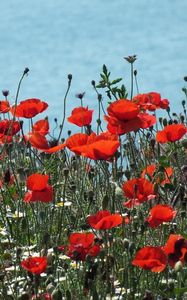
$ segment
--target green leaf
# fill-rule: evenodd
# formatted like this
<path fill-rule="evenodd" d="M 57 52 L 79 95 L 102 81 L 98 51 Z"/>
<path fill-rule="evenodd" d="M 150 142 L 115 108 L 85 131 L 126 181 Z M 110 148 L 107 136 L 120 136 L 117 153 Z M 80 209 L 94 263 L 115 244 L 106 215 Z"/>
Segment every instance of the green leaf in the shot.
<path fill-rule="evenodd" d="M 119 78 L 114 80 L 111 82 L 111 86 L 112 85 L 116 84 L 122 80 L 122 78 Z"/>
<path fill-rule="evenodd" d="M 106 76 L 108 72 L 106 65 L 104 63 L 103 68 L 103 72 Z"/>
<path fill-rule="evenodd" d="M 169 167 L 170 166 L 170 162 L 168 157 L 166 156 L 161 156 L 158 160 L 159 164 L 163 167 L 166 168 L 164 167 Z"/>
<path fill-rule="evenodd" d="M 182 296 L 186 291 L 187 293 L 187 287 L 183 287 L 185 288 L 175 288 L 174 290 L 175 296 Z"/>

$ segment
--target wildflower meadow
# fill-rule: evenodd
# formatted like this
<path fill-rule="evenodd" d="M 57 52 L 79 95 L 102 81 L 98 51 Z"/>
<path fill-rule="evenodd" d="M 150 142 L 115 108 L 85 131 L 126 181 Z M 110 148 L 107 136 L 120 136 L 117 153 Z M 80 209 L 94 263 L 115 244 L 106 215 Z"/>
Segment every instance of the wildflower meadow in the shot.
<path fill-rule="evenodd" d="M 98 109 L 94 111 L 84 92 L 77 94 L 74 107 L 70 115 L 66 114 L 73 77 L 70 73 L 67 77 L 67 87 L 62 107 L 61 120 L 56 121 L 56 131 L 49 123 L 49 119 L 41 116 L 47 113 L 48 105 L 44 99 L 37 99 L 28 94 L 28 99 L 19 99 L 20 88 L 24 88 L 24 78 L 29 75 L 29 68 L 25 69 L 20 79 L 15 97 L 15 103 L 9 103 L 9 91 L 3 90 L 0 105 L 0 262 L 0 300 L 37 300 L 58 300 L 63 299 L 72 300 L 135 299 L 152 300 L 187 299 L 187 140 L 186 87 L 187 77 L 184 78 L 178 113 L 172 112 L 169 99 L 163 99 L 158 90 L 139 94 L 138 74 L 134 67 L 136 56 L 125 57 L 131 79 L 131 86 L 127 88 L 122 78 L 113 78 L 107 67 L 103 65 L 99 82 L 92 81 L 90 87 L 94 91 Z M 67 130 L 70 123 L 74 125 L 74 131 Z"/>

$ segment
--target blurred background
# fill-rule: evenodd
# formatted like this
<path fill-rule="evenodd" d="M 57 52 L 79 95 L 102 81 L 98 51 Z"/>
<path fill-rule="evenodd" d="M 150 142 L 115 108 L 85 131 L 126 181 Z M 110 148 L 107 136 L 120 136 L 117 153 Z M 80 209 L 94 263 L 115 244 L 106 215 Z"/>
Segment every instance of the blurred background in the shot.
<path fill-rule="evenodd" d="M 181 101 L 184 97 L 181 89 L 185 84 L 183 77 L 187 75 L 187 40 L 186 25 L 187 0 L 181 0 L 114 0 L 67 0 L 0 0 L 1 17 L 0 28 L 1 37 L 0 58 L 0 90 L 6 89 L 10 90 L 10 102 L 14 102 L 18 81 L 25 67 L 30 69 L 29 75 L 24 80 L 21 90 L 19 100 L 36 97 L 49 103 L 49 109 L 44 114 L 48 114 L 52 122 L 55 117 L 61 120 L 63 109 L 63 98 L 67 85 L 67 74 L 73 74 L 72 86 L 68 99 L 67 117 L 74 106 L 79 106 L 80 102 L 74 95 L 81 92 L 86 92 L 84 103 L 96 109 L 97 105 L 97 97 L 90 83 L 93 79 L 98 82 L 103 63 L 111 70 L 112 78 L 123 77 L 125 86 L 130 90 L 130 66 L 122 57 L 136 54 L 138 59 L 135 63 L 135 67 L 138 71 L 138 80 L 140 93 L 156 91 L 161 93 L 162 97 L 170 99 L 172 111 L 181 111 Z"/>

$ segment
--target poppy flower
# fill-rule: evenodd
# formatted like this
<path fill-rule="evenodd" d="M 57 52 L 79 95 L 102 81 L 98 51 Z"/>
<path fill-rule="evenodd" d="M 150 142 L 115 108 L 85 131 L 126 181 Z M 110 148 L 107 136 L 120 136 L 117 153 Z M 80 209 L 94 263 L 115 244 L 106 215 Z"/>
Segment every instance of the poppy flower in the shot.
<path fill-rule="evenodd" d="M 6 119 L 0 121 L 0 134 L 9 136 L 13 136 L 20 131 L 20 123 L 19 121 L 15 121 Z"/>
<path fill-rule="evenodd" d="M 132 265 L 137 266 L 138 266 L 143 269 L 148 270 L 149 270 L 152 272 L 161 272 L 166 268 L 167 262 L 167 257 L 163 250 L 159 247 L 145 246 L 147 247 L 144 247 L 137 252 L 135 257 L 133 261 L 132 260 Z"/>
<path fill-rule="evenodd" d="M 176 216 L 176 212 L 171 206 L 158 204 L 159 205 L 154 206 L 150 211 L 150 215 L 146 220 L 148 223 L 150 227 L 155 228 L 157 227 L 164 222 L 168 222 L 172 221 L 175 216 Z"/>
<path fill-rule="evenodd" d="M 28 203 L 29 202 L 38 202 L 36 201 L 44 202 L 48 202 L 52 201 L 53 195 L 53 190 L 52 186 L 48 184 L 48 182 L 49 176 L 36 173 L 31 175 L 27 178 L 27 188 L 30 190 L 25 194 L 24 199 L 24 201 Z"/>
<path fill-rule="evenodd" d="M 93 228 L 97 230 L 105 230 L 113 228 L 118 226 L 122 224 L 123 220 L 122 216 L 121 216 L 118 214 L 112 214 L 107 210 L 103 210 L 105 211 L 100 211 L 98 212 L 94 215 L 88 216 L 87 219 L 88 224 Z"/>
<path fill-rule="evenodd" d="M 46 102 L 39 100 L 41 99 L 32 98 L 20 102 L 16 107 L 14 105 L 10 110 L 12 114 L 13 115 L 17 117 L 29 118 L 33 118 L 33 117 L 47 109 L 48 105 Z"/>
<path fill-rule="evenodd" d="M 156 182 L 162 185 L 164 185 L 171 182 L 170 178 L 173 174 L 173 169 L 172 167 L 168 167 L 164 168 L 163 172 L 158 172 L 158 175 L 156 172 L 157 168 L 156 164 L 152 164 L 147 166 L 146 167 L 142 172 L 141 175 L 142 179 L 143 177 L 144 179 L 147 174 L 151 179 L 155 179 Z M 159 166 L 158 167 L 159 169 Z"/>
<path fill-rule="evenodd" d="M 99 245 L 94 243 L 95 235 L 92 233 L 72 233 L 69 238 L 69 242 L 67 255 L 72 259 L 75 260 L 79 260 L 84 261 L 88 255 L 92 257 L 94 257 L 98 255 L 100 251 L 100 247 Z"/>
<path fill-rule="evenodd" d="M 157 119 L 153 116 L 145 113 L 140 113 L 140 109 L 139 109 L 138 105 L 137 105 L 131 101 L 126 99 L 120 99 L 110 104 L 108 108 L 107 109 L 108 115 L 105 115 L 105 119 L 108 123 L 107 128 L 110 133 L 115 134 L 121 135 L 132 131 L 136 131 L 141 128 L 147 128 L 155 124 Z"/>
<path fill-rule="evenodd" d="M 87 126 L 91 124 L 92 120 L 92 118 L 93 110 L 88 110 L 88 107 L 79 107 L 74 109 L 73 109 L 70 117 L 67 118 L 67 119 L 69 122 L 74 124 L 80 127 Z"/>
<path fill-rule="evenodd" d="M 39 275 L 44 272 L 46 271 L 47 265 L 47 258 L 45 257 L 28 257 L 28 258 L 22 261 L 21 262 L 21 266 L 26 270 L 31 273 Z"/>
<path fill-rule="evenodd" d="M 8 144 L 13 142 L 13 137 L 11 136 L 0 134 L 0 144 Z"/>
<path fill-rule="evenodd" d="M 133 97 L 132 102 L 138 105 L 141 110 L 145 110 L 154 111 L 157 109 L 161 108 L 163 109 L 167 109 L 169 105 L 169 101 L 166 99 L 161 99 L 161 95 L 158 93 L 154 92 L 150 92 L 150 93 L 143 94 L 139 94 Z"/>
<path fill-rule="evenodd" d="M 48 134 L 49 130 L 49 124 L 48 119 L 44 119 L 40 120 L 34 123 L 34 125 L 32 127 L 32 132 L 35 133 L 39 133 L 40 135 L 44 135 Z"/>
<path fill-rule="evenodd" d="M 163 248 L 163 250 L 168 256 L 168 261 L 171 267 L 174 267 L 177 262 L 179 261 L 183 262 L 181 263 L 187 262 L 187 240 L 185 240 L 183 236 L 175 234 L 171 234 L 168 240 Z"/>
<path fill-rule="evenodd" d="M 61 150 L 65 148 L 65 143 L 57 145 L 58 146 L 51 147 L 45 136 L 43 134 L 36 132 L 32 133 L 32 132 L 25 136 L 25 140 L 29 142 L 31 145 L 33 147 L 37 149 L 46 153 L 51 154 Z"/>
<path fill-rule="evenodd" d="M 157 142 L 161 143 L 174 142 L 179 140 L 186 134 L 187 130 L 186 126 L 183 124 L 173 124 L 165 126 L 163 130 L 157 132 L 156 137 Z"/>
<path fill-rule="evenodd" d="M 78 134 L 74 135 L 67 139 L 66 143 L 65 143 L 68 148 L 75 153 L 82 156 L 95 160 L 110 160 L 114 155 L 120 145 L 119 141 L 116 135 L 111 134 L 108 132 L 104 132 L 99 135 L 97 135 L 93 133 L 89 136 L 85 134 Z"/>
<path fill-rule="evenodd" d="M 144 178 L 134 178 L 124 183 L 122 187 L 124 194 L 124 196 L 130 199 L 129 201 L 125 202 L 124 201 L 124 206 L 128 207 L 129 208 L 133 207 L 134 205 L 138 205 L 144 202 L 152 199 L 155 198 L 154 186 L 151 182 Z"/>
<path fill-rule="evenodd" d="M 11 108 L 9 103 L 10 102 L 6 101 L 1 100 L 0 103 L 0 113 L 4 113 L 2 114 L 9 112 L 10 108 Z"/>

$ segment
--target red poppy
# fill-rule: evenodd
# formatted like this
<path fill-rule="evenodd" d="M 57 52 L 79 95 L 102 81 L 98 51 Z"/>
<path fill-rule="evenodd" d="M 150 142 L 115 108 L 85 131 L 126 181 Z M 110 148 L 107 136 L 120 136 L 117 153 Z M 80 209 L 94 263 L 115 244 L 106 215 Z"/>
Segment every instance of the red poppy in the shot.
<path fill-rule="evenodd" d="M 3 114 L 8 112 L 10 109 L 11 108 L 9 103 L 10 102 L 6 101 L 1 100 L 0 103 L 0 113 L 4 113 Z"/>
<path fill-rule="evenodd" d="M 39 150 L 47 153 L 50 154 L 54 153 L 61 150 L 65 148 L 66 144 L 65 143 L 57 145 L 58 146 L 51 147 L 49 143 L 44 135 L 37 132 L 33 133 L 29 133 L 26 137 L 25 135 L 25 140 L 29 142 L 32 146 L 33 147 Z"/>
<path fill-rule="evenodd" d="M 20 102 L 16 107 L 14 105 L 10 110 L 12 114 L 13 115 L 17 117 L 29 118 L 33 118 L 33 117 L 47 109 L 48 105 L 46 102 L 42 101 L 39 99 L 32 98 Z"/>
<path fill-rule="evenodd" d="M 13 136 L 20 131 L 20 123 L 19 121 L 15 121 L 5 119 L 0 121 L 0 134 L 4 135 Z"/>
<path fill-rule="evenodd" d="M 28 258 L 22 261 L 21 262 L 21 266 L 29 272 L 35 274 L 39 275 L 40 274 L 46 271 L 47 265 L 47 258 L 45 257 L 28 257 Z"/>
<path fill-rule="evenodd" d="M 97 230 L 105 230 L 110 229 L 114 227 L 116 227 L 122 224 L 123 220 L 122 216 L 121 216 L 118 214 L 112 214 L 107 210 L 103 210 L 105 211 L 100 211 L 98 212 L 94 215 L 88 216 L 87 219 L 88 224 L 93 228 Z"/>
<path fill-rule="evenodd" d="M 163 205 L 159 204 L 155 206 L 150 210 L 150 215 L 146 220 L 149 224 L 150 227 L 155 228 L 157 227 L 164 222 L 169 222 L 173 220 L 173 219 L 176 215 L 176 211 L 171 207 L 167 205 Z"/>
<path fill-rule="evenodd" d="M 131 101 L 126 99 L 120 99 L 110 104 L 108 108 L 107 107 L 108 116 L 105 116 L 105 119 L 108 123 L 107 128 L 111 133 L 115 134 L 119 134 L 119 135 L 127 133 L 131 131 L 136 131 L 141 128 L 147 128 L 155 124 L 157 119 L 153 116 L 145 113 L 140 113 L 140 109 L 139 109 L 138 105 L 137 105 Z"/>
<path fill-rule="evenodd" d="M 183 124 L 173 124 L 165 126 L 163 130 L 157 132 L 156 137 L 157 142 L 161 143 L 174 142 L 179 140 L 184 136 L 187 131 L 187 129 L 185 125 Z"/>
<path fill-rule="evenodd" d="M 138 266 L 143 269 L 148 270 L 149 270 L 152 272 L 161 272 L 166 268 L 167 262 L 167 257 L 163 250 L 159 247 L 145 246 L 147 247 L 144 247 L 137 252 L 135 257 L 133 261 L 132 260 L 132 265 L 137 266 Z"/>
<path fill-rule="evenodd" d="M 133 97 L 132 101 L 140 107 L 140 109 L 145 110 L 154 111 L 159 108 L 166 109 L 167 109 L 169 105 L 169 101 L 166 99 L 161 99 L 161 95 L 159 93 L 153 92 L 149 92 L 151 93 L 143 94 L 139 94 Z"/>
<path fill-rule="evenodd" d="M 135 205 L 138 205 L 144 202 L 152 199 L 155 198 L 154 186 L 151 182 L 144 178 L 134 178 L 124 183 L 122 189 L 123 187 L 123 190 L 125 197 L 129 198 L 130 200 L 124 203 L 124 206 L 131 208 L 132 207 Z"/>
<path fill-rule="evenodd" d="M 173 169 L 172 167 L 168 167 L 164 168 L 164 170 L 160 175 L 160 171 L 158 174 L 156 172 L 157 168 L 156 164 L 153 164 L 146 166 L 146 168 L 142 171 L 141 176 L 143 179 L 147 174 L 151 179 L 155 179 L 156 182 L 162 185 L 164 185 L 171 182 L 170 178 L 173 174 Z"/>
<path fill-rule="evenodd" d="M 94 257 L 98 255 L 100 251 L 100 247 L 99 245 L 94 243 L 94 239 L 95 237 L 93 233 L 72 233 L 69 238 L 69 242 L 67 255 L 72 259 L 75 260 L 79 260 L 83 261 L 86 259 L 87 255 Z"/>
<path fill-rule="evenodd" d="M 79 155 L 84 156 L 91 159 L 98 160 L 110 160 L 114 155 L 120 145 L 119 140 L 118 140 L 116 135 L 111 134 L 107 132 L 103 133 L 99 134 L 101 135 L 95 135 L 97 134 L 93 133 L 89 136 L 85 134 L 78 134 L 74 135 L 67 139 L 66 144 L 67 147 L 72 151 Z"/>
<path fill-rule="evenodd" d="M 44 119 L 40 120 L 34 123 L 34 125 L 32 127 L 32 132 L 34 133 L 38 133 L 42 135 L 44 135 L 48 134 L 49 130 L 49 124 L 48 119 Z"/>
<path fill-rule="evenodd" d="M 74 124 L 80 127 L 86 126 L 91 124 L 92 120 L 92 118 L 93 110 L 88 110 L 88 107 L 80 107 L 73 109 L 73 110 L 70 117 L 67 118 L 67 119 L 69 122 Z"/>
<path fill-rule="evenodd" d="M 168 240 L 163 248 L 163 250 L 168 256 L 168 261 L 172 268 L 173 267 L 174 267 L 177 262 L 179 261 L 183 262 L 181 263 L 187 262 L 187 240 L 185 240 L 183 236 L 174 234 L 171 234 Z"/>
<path fill-rule="evenodd" d="M 110 116 L 122 121 L 127 120 L 131 120 L 138 116 L 139 111 L 139 107 L 131 101 L 126 99 L 120 99 L 116 101 L 115 101 L 108 106 L 107 111 Z"/>
<path fill-rule="evenodd" d="M 8 136 L 6 135 L 0 134 L 0 144 L 8 144 L 13 142 L 13 137 L 12 136 Z"/>
<path fill-rule="evenodd" d="M 27 202 L 35 202 L 39 201 L 44 202 L 48 202 L 52 201 L 53 195 L 53 190 L 52 186 L 48 184 L 49 175 L 36 174 L 38 173 L 30 175 L 27 179 L 27 188 L 30 190 L 25 194 L 24 201 Z"/>

